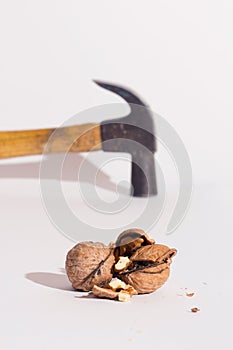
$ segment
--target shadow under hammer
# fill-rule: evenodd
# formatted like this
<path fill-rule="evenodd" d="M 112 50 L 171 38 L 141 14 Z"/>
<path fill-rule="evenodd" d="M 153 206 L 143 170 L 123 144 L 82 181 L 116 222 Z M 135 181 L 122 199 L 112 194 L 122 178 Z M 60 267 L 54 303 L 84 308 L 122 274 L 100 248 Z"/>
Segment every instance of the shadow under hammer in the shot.
<path fill-rule="evenodd" d="M 88 159 L 81 155 L 76 153 L 68 153 L 65 158 L 60 178 L 52 173 L 50 174 L 46 174 L 46 178 L 42 177 L 42 179 L 49 179 L 60 180 L 70 182 L 80 181 L 80 182 L 93 184 L 93 174 L 96 174 L 95 181 L 95 185 L 101 188 L 115 192 L 117 187 L 117 191 L 123 194 L 127 194 L 127 189 L 111 181 L 110 177 L 105 172 L 100 169 Z M 4 164 L 0 165 L 0 179 L 3 178 L 20 179 L 18 178 L 27 179 L 39 179 L 40 175 L 40 161 L 36 162 L 30 162 L 10 164 Z M 61 154 L 51 154 L 47 159 L 42 161 L 47 162 L 56 161 L 56 157 L 61 157 Z M 85 161 L 85 171 L 80 171 L 82 166 Z"/>

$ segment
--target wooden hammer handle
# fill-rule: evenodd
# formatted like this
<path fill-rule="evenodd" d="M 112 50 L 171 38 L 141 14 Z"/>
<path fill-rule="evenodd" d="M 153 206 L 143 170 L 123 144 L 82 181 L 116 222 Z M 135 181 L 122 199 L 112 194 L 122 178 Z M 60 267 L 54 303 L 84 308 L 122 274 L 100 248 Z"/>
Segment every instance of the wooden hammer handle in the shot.
<path fill-rule="evenodd" d="M 23 156 L 42 154 L 47 143 L 51 135 L 56 131 L 48 145 L 48 149 L 49 153 L 74 152 L 84 152 L 101 149 L 101 138 L 100 125 L 96 124 L 84 124 L 82 125 L 72 126 L 55 129 L 52 128 L 48 129 L 28 130 L 18 131 L 6 131 L 0 132 L 0 159 Z"/>

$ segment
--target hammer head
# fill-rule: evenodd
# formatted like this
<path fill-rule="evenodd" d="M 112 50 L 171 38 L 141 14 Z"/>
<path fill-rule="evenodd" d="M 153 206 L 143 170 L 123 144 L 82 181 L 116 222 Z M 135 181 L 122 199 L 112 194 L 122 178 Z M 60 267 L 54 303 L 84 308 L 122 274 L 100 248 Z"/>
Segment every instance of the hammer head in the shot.
<path fill-rule="evenodd" d="M 141 197 L 149 196 L 157 194 L 157 190 L 155 170 L 154 153 L 156 150 L 156 142 L 153 118 L 150 110 L 142 100 L 132 92 L 125 88 L 115 85 L 98 81 L 94 82 L 103 88 L 115 93 L 124 99 L 130 105 L 130 114 L 124 117 L 101 122 L 102 150 L 110 152 L 126 152 L 132 154 L 132 166 L 131 181 L 134 196 Z"/>

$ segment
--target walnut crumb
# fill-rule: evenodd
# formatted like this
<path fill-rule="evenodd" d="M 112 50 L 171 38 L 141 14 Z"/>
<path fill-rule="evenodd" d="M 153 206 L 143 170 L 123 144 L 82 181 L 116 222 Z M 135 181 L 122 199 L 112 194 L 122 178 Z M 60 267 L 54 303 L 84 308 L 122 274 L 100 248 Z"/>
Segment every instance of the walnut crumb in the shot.
<path fill-rule="evenodd" d="M 200 309 L 196 307 L 195 307 L 191 309 L 191 312 L 196 313 L 200 311 Z"/>
<path fill-rule="evenodd" d="M 126 302 L 130 301 L 130 297 L 131 297 L 129 293 L 126 291 L 123 290 L 119 292 L 118 296 L 118 300 L 122 302 Z"/>
<path fill-rule="evenodd" d="M 186 296 L 189 297 L 193 297 L 195 293 L 193 292 L 191 293 L 186 293 Z"/>

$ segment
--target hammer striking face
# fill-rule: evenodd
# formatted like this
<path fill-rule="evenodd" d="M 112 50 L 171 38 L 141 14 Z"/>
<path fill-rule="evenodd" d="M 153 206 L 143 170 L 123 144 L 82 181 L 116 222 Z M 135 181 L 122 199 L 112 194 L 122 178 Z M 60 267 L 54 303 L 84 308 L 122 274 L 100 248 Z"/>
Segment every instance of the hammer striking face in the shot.
<path fill-rule="evenodd" d="M 142 101 L 141 99 L 127 89 L 116 85 L 95 81 L 101 87 L 115 93 L 124 99 L 130 105 L 130 114 L 121 118 L 105 121 L 100 124 L 90 124 L 78 125 L 60 128 L 49 152 L 54 153 L 67 152 L 68 146 L 72 142 L 69 152 L 86 152 L 92 150 L 101 150 L 109 152 L 126 152 L 131 154 L 132 158 L 132 164 L 131 181 L 133 190 L 132 195 L 139 197 L 149 196 L 157 194 L 154 156 L 156 149 L 156 142 L 153 118 L 149 109 Z M 42 154 L 47 144 L 50 137 L 56 128 L 44 129 L 0 132 L 0 158 L 6 158 L 30 155 Z"/>

